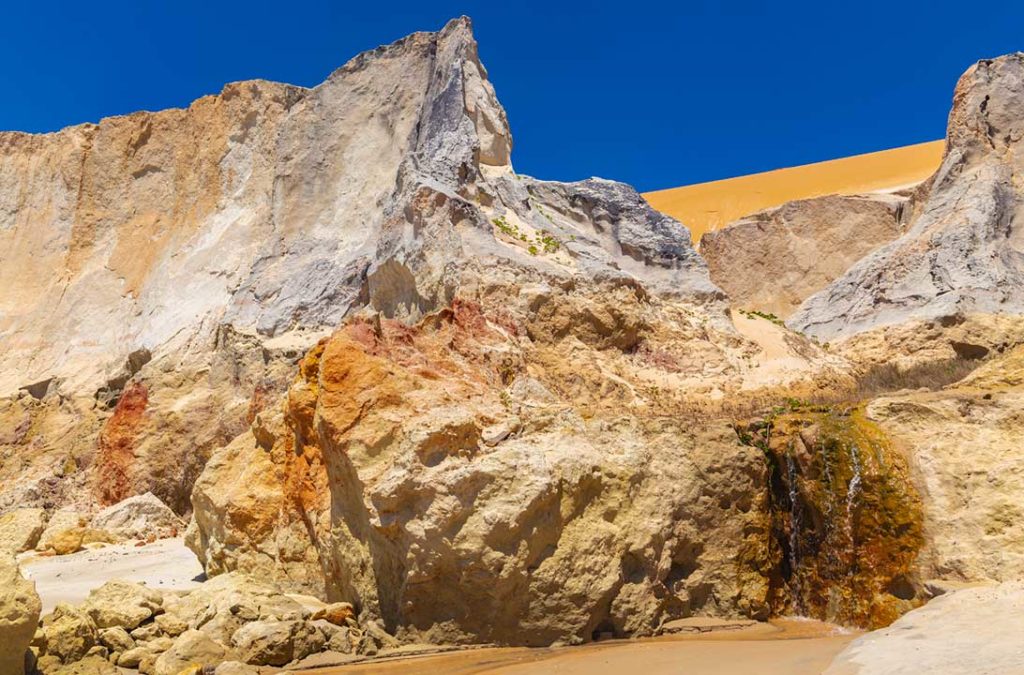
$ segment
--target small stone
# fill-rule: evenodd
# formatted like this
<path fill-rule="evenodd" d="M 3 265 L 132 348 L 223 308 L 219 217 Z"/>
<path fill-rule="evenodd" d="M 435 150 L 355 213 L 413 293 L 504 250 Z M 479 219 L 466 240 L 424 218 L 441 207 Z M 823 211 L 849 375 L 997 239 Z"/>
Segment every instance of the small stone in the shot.
<path fill-rule="evenodd" d="M 156 616 L 155 621 L 155 625 L 166 634 L 172 637 L 177 637 L 186 631 L 189 627 L 188 623 L 176 615 L 167 613 Z"/>
<path fill-rule="evenodd" d="M 145 647 L 135 647 L 121 653 L 116 663 L 118 666 L 126 668 L 137 668 L 144 657 L 153 653 Z"/>
<path fill-rule="evenodd" d="M 311 618 L 314 620 L 324 620 L 336 625 L 341 626 L 346 625 L 346 621 L 350 618 L 354 618 L 354 609 L 353 605 L 347 602 L 336 602 L 328 605 L 314 612 Z"/>
<path fill-rule="evenodd" d="M 156 621 L 144 624 L 136 628 L 131 631 L 131 636 L 135 641 L 146 642 L 164 636 L 164 632 L 160 625 Z"/>
<path fill-rule="evenodd" d="M 120 626 L 105 628 L 100 630 L 98 636 L 99 642 L 110 650 L 118 652 L 124 652 L 135 647 L 135 640 Z"/>

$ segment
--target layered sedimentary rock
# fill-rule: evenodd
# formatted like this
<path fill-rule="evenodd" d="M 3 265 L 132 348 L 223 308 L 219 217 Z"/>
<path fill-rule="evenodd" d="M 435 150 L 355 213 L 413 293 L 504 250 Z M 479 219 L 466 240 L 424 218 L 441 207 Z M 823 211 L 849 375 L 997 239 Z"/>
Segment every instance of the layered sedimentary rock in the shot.
<path fill-rule="evenodd" d="M 0 453 L 19 462 L 4 461 L 0 506 L 110 503 L 150 490 L 178 512 L 187 512 L 190 487 L 212 451 L 245 430 L 255 414 L 286 388 L 298 357 L 353 310 L 369 303 L 389 315 L 412 320 L 449 302 L 462 286 L 506 282 L 494 269 L 510 266 L 513 276 L 571 284 L 577 278 L 614 287 L 643 280 L 645 288 L 719 304 L 722 298 L 680 224 L 652 210 L 627 186 L 595 179 L 574 184 L 544 183 L 513 175 L 510 165 L 511 138 L 503 111 L 479 62 L 467 20 L 457 20 L 437 34 L 422 33 L 359 56 L 312 90 L 261 81 L 234 84 L 181 110 L 134 114 L 44 135 L 0 133 L 0 349 Z M 724 323 L 722 308 L 711 308 L 711 320 Z"/>
<path fill-rule="evenodd" d="M 726 292 L 734 306 L 769 313 L 786 320 L 808 296 L 824 288 L 867 254 L 903 234 L 905 215 L 909 216 L 909 196 L 894 194 L 856 196 L 829 196 L 790 202 L 778 207 L 750 215 L 722 229 L 706 233 L 700 243 L 700 251 L 708 264 L 712 280 Z"/>
<path fill-rule="evenodd" d="M 970 581 L 1004 581 L 1024 578 L 1024 514 L 1020 498 L 1024 491 L 1024 348 L 1019 347 L 990 361 L 956 385 L 933 393 L 916 392 L 873 400 L 867 413 L 885 430 L 912 462 L 914 481 L 923 497 L 925 543 L 919 561 L 920 577 Z"/>
<path fill-rule="evenodd" d="M 867 256 L 823 290 L 807 299 L 789 321 L 790 326 L 826 341 L 878 326 L 914 320 L 951 317 L 961 313 L 1024 313 L 1024 196 L 1020 184 L 1024 163 L 1024 54 L 1019 53 L 979 62 L 965 73 L 957 85 L 948 124 L 946 152 L 941 167 L 931 181 L 918 215 L 905 235 Z"/>
<path fill-rule="evenodd" d="M 621 338 L 624 329 L 558 340 L 557 335 L 585 306 L 551 314 L 543 309 L 558 297 L 536 291 L 517 302 L 538 307 L 532 322 L 523 324 L 513 300 L 481 306 L 462 299 L 412 328 L 376 317 L 354 322 L 306 356 L 282 413 L 262 413 L 251 431 L 214 456 L 194 491 L 195 521 L 187 539 L 211 573 L 235 569 L 279 577 L 299 588 L 356 603 L 362 618 L 382 618 L 387 628 L 410 640 L 534 644 L 586 640 L 594 633 L 645 634 L 667 619 L 694 614 L 768 615 L 762 574 L 764 466 L 757 449 L 739 446 L 727 426 L 701 431 L 666 415 L 669 405 L 637 402 L 634 376 L 599 383 L 622 348 L 609 345 L 609 359 L 594 353 L 594 342 Z M 566 394 L 589 391 L 595 399 Z"/>
<path fill-rule="evenodd" d="M 903 420 L 878 400 L 865 413 L 898 442 L 879 441 L 871 461 L 853 466 L 865 425 L 805 440 L 798 420 L 781 446 L 744 443 L 729 422 L 790 397 L 833 398 L 862 391 L 860 377 L 891 357 L 974 360 L 1012 348 L 1022 331 L 940 313 L 925 331 L 880 329 L 829 348 L 758 315 L 730 323 L 725 299 L 679 223 L 652 210 L 631 188 L 609 181 L 543 182 L 513 173 L 508 125 L 464 19 L 358 56 L 313 90 L 257 81 L 236 84 L 183 110 L 115 118 L 49 135 L 0 134 L 0 281 L 13 290 L 0 305 L 0 480 L 0 510 L 16 503 L 57 507 L 81 523 L 103 505 L 150 491 L 179 513 L 194 511 L 187 538 L 211 576 L 240 571 L 331 600 L 351 602 L 363 625 L 378 620 L 401 640 L 539 644 L 656 632 L 664 622 L 690 615 L 767 617 L 771 612 L 822 608 L 835 596 L 840 620 L 879 624 L 917 602 L 919 571 L 941 569 L 943 523 L 930 503 L 930 484 L 889 497 L 906 476 L 894 447 L 912 459 L 935 457 L 943 490 L 962 495 L 948 480 L 956 460 L 948 449 L 902 447 Z M 949 142 L 964 160 L 935 179 L 910 232 L 870 255 L 869 261 L 952 219 L 950 200 L 968 173 L 1010 175 L 1017 156 L 972 146 L 966 132 Z M 788 485 L 820 528 L 781 522 L 781 475 L 772 461 L 800 463 Z M 824 541 L 782 585 L 783 540 L 790 534 Z M 857 253 L 787 281 L 789 304 L 841 271 Z M 969 250 L 1002 254 L 990 270 L 1011 269 L 1015 229 L 1000 240 L 978 238 Z M 228 641 L 249 655 L 257 642 L 284 629 L 275 620 Z M 979 538 L 966 578 L 994 570 L 989 542 Z M 940 236 L 927 258 L 940 270 L 963 265 Z M 834 554 L 877 570 L 851 581 L 838 578 Z M 852 238 L 837 205 L 865 203 L 823 200 L 808 208 L 836 209 L 835 246 Z M 164 661 L 167 670 L 205 642 L 176 625 L 188 639 Z M 865 307 L 861 326 L 889 323 L 886 304 Z M 879 240 L 900 218 L 886 205 L 877 215 Z M 852 417 L 840 406 L 822 409 L 812 424 Z M 986 66 L 1012 82 L 1012 57 Z M 822 461 L 838 438 L 845 454 L 836 463 Z M 1009 399 L 997 426 L 1009 429 L 1014 414 Z M 966 78 L 958 108 L 978 95 Z M 974 308 L 992 312 L 982 284 Z M 992 129 L 1017 128 L 999 112 Z M 968 114 L 954 111 L 954 127 L 966 129 Z M 780 235 L 770 241 L 804 250 Z"/>

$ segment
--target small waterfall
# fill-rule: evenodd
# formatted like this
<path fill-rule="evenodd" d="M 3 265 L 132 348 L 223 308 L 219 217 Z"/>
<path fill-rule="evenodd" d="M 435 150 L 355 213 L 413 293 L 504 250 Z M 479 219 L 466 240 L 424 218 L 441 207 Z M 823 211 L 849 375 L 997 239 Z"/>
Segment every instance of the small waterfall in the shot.
<path fill-rule="evenodd" d="M 793 457 L 787 453 L 786 460 L 788 478 L 790 507 L 789 512 L 789 547 L 790 581 L 791 592 L 794 602 L 794 610 L 799 615 L 802 610 L 802 593 L 800 587 L 800 497 L 797 482 L 796 464 Z"/>
<path fill-rule="evenodd" d="M 736 426 L 740 441 L 763 451 L 768 469 L 768 526 L 767 559 L 757 564 L 768 573 L 768 603 L 775 614 L 796 614 L 865 628 L 884 626 L 918 603 L 913 593 L 907 594 L 906 587 L 914 585 L 914 562 L 922 542 L 920 501 L 912 485 L 905 459 L 892 449 L 882 430 L 869 420 L 861 408 L 837 408 L 805 406 L 775 412 L 767 418 Z"/>
<path fill-rule="evenodd" d="M 862 478 L 862 468 L 859 450 L 856 443 L 850 443 L 849 448 L 849 455 L 852 474 L 847 486 L 846 497 L 846 525 L 847 543 L 849 563 L 848 576 L 852 576 L 854 572 L 854 563 L 856 559 L 856 536 L 854 520 L 854 510 L 858 496 L 861 490 Z"/>

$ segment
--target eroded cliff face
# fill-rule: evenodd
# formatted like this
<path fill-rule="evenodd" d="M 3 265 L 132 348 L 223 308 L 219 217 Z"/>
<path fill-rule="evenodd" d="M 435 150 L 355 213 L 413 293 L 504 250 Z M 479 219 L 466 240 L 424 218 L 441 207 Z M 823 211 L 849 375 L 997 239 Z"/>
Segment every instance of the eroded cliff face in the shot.
<path fill-rule="evenodd" d="M 505 115 L 478 59 L 468 20 L 460 18 L 437 33 L 419 33 L 355 58 L 312 90 L 260 81 L 235 83 L 185 109 L 127 115 L 44 135 L 0 133 L 0 348 L 0 388 L 4 452 L 23 464 L 4 463 L 8 476 L 0 503 L 60 504 L 83 493 L 82 486 L 91 482 L 91 496 L 104 503 L 150 490 L 183 513 L 192 483 L 213 449 L 225 444 L 247 427 L 254 414 L 284 391 L 299 357 L 348 314 L 366 305 L 409 322 L 446 305 L 472 277 L 499 284 L 522 278 L 539 282 L 638 285 L 704 306 L 709 322 L 725 326 L 724 301 L 680 224 L 652 210 L 627 186 L 596 179 L 573 184 L 540 182 L 511 173 L 511 139 Z"/>
<path fill-rule="evenodd" d="M 914 480 L 923 498 L 925 544 L 920 559 L 921 577 L 970 581 L 1013 581 L 1024 576 L 1024 520 L 1020 497 L 1024 492 L 1024 348 L 1018 347 L 992 359 L 959 383 L 934 393 L 917 392 L 876 399 L 868 406 L 868 413 L 904 451 L 912 463 Z"/>
<path fill-rule="evenodd" d="M 700 243 L 700 254 L 707 260 L 711 276 L 715 283 L 725 290 L 734 306 L 772 314 L 786 320 L 807 297 L 823 289 L 866 255 L 902 235 L 913 208 L 910 193 L 851 196 L 828 196 L 786 203 L 779 207 L 751 215 L 703 236 Z"/>
<path fill-rule="evenodd" d="M 937 319 L 970 312 L 1020 314 L 1024 309 L 1024 211 L 1020 183 L 1024 157 L 1024 54 L 1019 53 L 979 62 L 965 73 L 956 87 L 947 133 L 947 147 L 943 163 L 931 182 L 919 214 L 905 235 L 864 258 L 828 287 L 807 299 L 788 321 L 793 328 L 827 341 L 876 327 L 914 320 Z"/>
<path fill-rule="evenodd" d="M 937 278 L 963 279 L 960 268 L 1006 281 L 1007 303 L 992 304 L 991 284 L 959 285 L 955 313 L 931 312 L 945 293 L 903 295 L 864 283 L 821 324 L 855 336 L 824 345 L 760 315 L 730 319 L 727 304 L 681 224 L 649 208 L 633 189 L 611 181 L 543 182 L 512 172 L 509 125 L 479 60 L 467 19 L 356 57 L 313 90 L 262 82 L 237 83 L 182 110 L 115 118 L 49 135 L 0 134 L 0 281 L 13 290 L 0 300 L 0 504 L 94 507 L 150 490 L 181 513 L 194 510 L 188 540 L 211 576 L 236 569 L 331 599 L 345 600 L 407 641 L 544 645 L 607 633 L 644 636 L 673 618 L 695 615 L 766 617 L 774 612 L 805 611 L 861 625 L 883 623 L 917 602 L 921 576 L 1014 574 L 990 539 L 978 538 L 957 563 L 946 539 L 970 521 L 941 516 L 932 495 L 966 500 L 976 486 L 959 484 L 954 438 L 989 438 L 950 413 L 961 390 L 903 393 L 860 405 L 859 400 L 906 387 L 941 389 L 986 359 L 1009 353 L 1024 335 L 1020 318 L 989 314 L 1013 308 L 1017 240 L 1006 197 L 996 205 L 1003 228 L 975 219 L 957 230 L 952 224 L 969 196 L 1016 176 L 1014 56 L 965 75 L 951 122 L 950 152 L 909 232 L 875 252 L 822 292 L 828 295 L 888 251 L 905 251 L 879 278 L 894 279 L 926 258 Z M 790 420 L 775 446 L 737 439 L 732 422 L 797 397 L 825 407 Z M 1020 403 L 987 379 L 978 408 L 1009 448 Z M 831 269 L 804 267 L 777 302 L 790 303 L 840 272 L 858 254 L 853 249 Z M 822 200 L 837 246 L 849 240 L 865 203 Z M 934 445 L 895 402 L 916 396 L 940 418 Z M 984 518 L 1001 546 L 1015 546 L 1012 505 Z M 822 250 L 778 234 L 766 240 L 781 258 Z M 992 126 L 977 130 L 970 112 L 988 86 Z M 902 221 L 889 203 L 876 214 L 880 240 Z M 808 546 L 786 575 L 784 545 L 791 535 Z M 790 324 L 822 301 L 809 298 Z M 993 128 L 1011 132 L 985 147 Z M 787 505 L 808 519 L 784 520 Z M 925 378 L 933 364 L 952 370 Z"/>
<path fill-rule="evenodd" d="M 765 464 L 757 450 L 737 444 L 728 426 L 699 428 L 680 406 L 638 399 L 639 368 L 610 375 L 614 363 L 628 357 L 637 365 L 651 360 L 614 341 L 629 333 L 621 327 L 590 332 L 578 316 L 593 300 L 571 293 L 565 298 L 535 290 L 527 300 L 461 299 L 411 327 L 373 315 L 355 320 L 308 354 L 281 410 L 260 414 L 251 434 L 239 437 L 208 464 L 194 491 L 195 521 L 187 539 L 211 573 L 237 569 L 280 575 L 282 582 L 355 603 L 364 617 L 383 619 L 388 629 L 409 640 L 547 645 L 559 640 L 582 641 L 597 633 L 648 635 L 666 620 L 694 614 L 768 616 L 763 573 Z M 674 345 L 714 345 L 694 326 L 677 330 Z M 623 324 L 635 323 L 637 306 L 631 290 L 617 294 Z M 640 326 L 638 339 L 662 347 L 673 346 Z M 564 355 L 567 347 L 589 361 L 590 369 Z M 578 335 L 560 336 L 565 325 L 584 328 Z M 581 387 L 598 396 L 591 400 L 575 395 Z"/>

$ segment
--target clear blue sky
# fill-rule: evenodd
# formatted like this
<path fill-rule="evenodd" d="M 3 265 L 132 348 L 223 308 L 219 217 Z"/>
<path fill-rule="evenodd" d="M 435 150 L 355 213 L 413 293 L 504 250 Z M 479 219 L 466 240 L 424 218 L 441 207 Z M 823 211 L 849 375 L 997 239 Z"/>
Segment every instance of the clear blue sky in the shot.
<path fill-rule="evenodd" d="M 1024 1 L 965 2 L 673 2 L 572 3 L 555 1 L 427 2 L 421 1 L 289 2 L 186 0 L 159 2 L 115 0 L 108 2 L 6 2 L 0 27 L 0 129 L 45 131 L 114 114 L 184 105 L 204 94 L 217 92 L 225 82 L 258 77 L 312 86 L 358 52 L 418 30 L 435 30 L 453 15 L 473 16 L 483 59 L 511 120 L 516 143 L 513 158 L 517 170 L 544 178 L 572 180 L 595 175 L 627 181 L 645 191 L 942 138 L 953 85 L 962 71 L 977 59 L 1024 49 Z"/>

